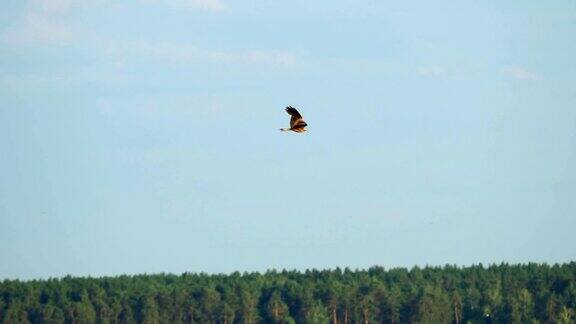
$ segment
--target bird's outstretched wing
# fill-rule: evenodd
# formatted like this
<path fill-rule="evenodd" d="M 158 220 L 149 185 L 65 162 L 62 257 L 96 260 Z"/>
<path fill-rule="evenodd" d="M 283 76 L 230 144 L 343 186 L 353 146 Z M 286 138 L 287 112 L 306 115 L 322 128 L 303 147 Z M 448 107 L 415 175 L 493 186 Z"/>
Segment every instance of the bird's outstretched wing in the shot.
<path fill-rule="evenodd" d="M 290 106 L 286 107 L 286 112 L 292 116 L 290 122 L 290 127 L 293 128 L 296 126 L 306 126 L 306 124 L 303 120 L 301 114 L 294 108 Z"/>
<path fill-rule="evenodd" d="M 286 112 L 292 116 L 294 117 L 301 118 L 303 118 L 302 117 L 298 111 L 293 107 L 289 106 L 286 107 Z"/>

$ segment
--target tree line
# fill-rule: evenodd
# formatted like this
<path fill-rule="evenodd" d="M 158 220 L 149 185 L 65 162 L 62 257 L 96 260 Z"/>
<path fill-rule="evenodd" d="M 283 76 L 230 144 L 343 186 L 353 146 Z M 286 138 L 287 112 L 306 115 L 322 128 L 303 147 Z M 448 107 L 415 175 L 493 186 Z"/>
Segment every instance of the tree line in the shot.
<path fill-rule="evenodd" d="M 458 266 L 398 268 L 387 269 L 377 266 L 365 270 L 337 269 L 332 270 L 282 271 L 273 270 L 262 273 L 205 274 L 199 273 L 139 275 L 95 278 L 70 277 L 26 281 L 8 280 L 0 281 L 0 323 L 211 323 L 215 324 L 292 323 L 456 323 L 576 323 L 576 261 L 564 264 L 478 265 L 462 268 Z"/>

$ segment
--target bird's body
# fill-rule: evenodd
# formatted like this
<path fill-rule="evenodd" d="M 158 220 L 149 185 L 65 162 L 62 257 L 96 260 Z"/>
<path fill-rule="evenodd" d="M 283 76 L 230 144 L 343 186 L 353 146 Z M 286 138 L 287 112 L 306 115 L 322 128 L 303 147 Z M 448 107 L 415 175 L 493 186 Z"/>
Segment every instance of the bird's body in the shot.
<path fill-rule="evenodd" d="M 283 128 L 279 129 L 282 131 L 292 131 L 300 133 L 303 132 L 307 131 L 305 128 L 307 125 L 300 113 L 294 108 L 290 106 L 286 107 L 286 112 L 291 115 L 290 124 L 290 128 Z"/>

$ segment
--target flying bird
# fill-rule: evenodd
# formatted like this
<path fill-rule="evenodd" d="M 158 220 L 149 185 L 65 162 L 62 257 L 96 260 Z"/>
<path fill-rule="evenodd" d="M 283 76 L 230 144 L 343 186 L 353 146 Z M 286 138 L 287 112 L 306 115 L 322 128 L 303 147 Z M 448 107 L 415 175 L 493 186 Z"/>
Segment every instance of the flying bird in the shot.
<path fill-rule="evenodd" d="M 290 124 L 290 128 L 282 128 L 279 130 L 284 131 L 292 131 L 300 133 L 303 132 L 308 131 L 304 128 L 308 125 L 307 124 L 303 119 L 301 115 L 294 107 L 289 106 L 285 109 L 287 113 L 291 115 Z"/>

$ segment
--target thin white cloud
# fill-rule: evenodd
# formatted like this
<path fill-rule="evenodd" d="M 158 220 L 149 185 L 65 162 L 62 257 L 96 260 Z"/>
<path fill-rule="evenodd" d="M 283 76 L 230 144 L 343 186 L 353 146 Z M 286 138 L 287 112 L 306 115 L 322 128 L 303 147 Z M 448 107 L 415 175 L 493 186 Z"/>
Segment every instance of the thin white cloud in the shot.
<path fill-rule="evenodd" d="M 228 8 L 219 0 L 140 0 L 141 3 L 146 4 L 162 4 L 171 6 L 175 7 L 216 12 L 223 11 Z"/>
<path fill-rule="evenodd" d="M 128 82 L 134 82 L 134 77 L 120 71 L 103 71 L 95 67 L 87 66 L 76 69 L 73 74 L 66 71 L 33 71 L 21 73 L 0 73 L 0 88 L 6 89 L 17 92 L 28 93 L 44 89 L 68 89 L 96 84 L 107 85 L 107 86 L 124 84 Z"/>
<path fill-rule="evenodd" d="M 521 80 L 538 80 L 542 78 L 536 73 L 525 68 L 517 66 L 513 66 L 515 67 L 510 67 L 506 69 L 506 73 L 510 76 L 516 79 Z"/>
<path fill-rule="evenodd" d="M 228 53 L 217 51 L 210 51 L 204 50 L 192 45 L 188 44 L 160 43 L 138 42 L 137 43 L 127 44 L 127 48 L 123 48 L 131 55 L 138 52 L 150 57 L 156 58 L 174 63 L 196 63 L 204 61 L 219 62 L 230 62 L 235 59 Z"/>
<path fill-rule="evenodd" d="M 179 64 L 216 63 L 248 63 L 283 66 L 289 66 L 297 63 L 297 57 L 294 53 L 285 51 L 262 50 L 241 52 L 235 51 L 220 51 L 203 49 L 190 44 L 166 43 L 134 42 L 136 43 L 110 44 L 107 48 L 107 54 L 121 60 L 122 57 L 128 57 L 135 56 L 156 59 L 170 63 Z"/>
<path fill-rule="evenodd" d="M 66 24 L 59 22 L 47 15 L 36 12 L 28 12 L 17 22 L 6 30 L 4 34 L 4 40 L 11 44 L 44 43 L 55 43 L 64 42 L 70 40 L 72 36 L 72 31 Z"/>
<path fill-rule="evenodd" d="M 69 23 L 69 19 L 72 12 L 76 9 L 89 7 L 109 2 L 111 0 L 30 0 L 21 15 L 10 25 L 4 30 L 0 36 L 3 41 L 11 45 L 36 44 L 48 44 L 52 45 L 65 43 L 77 37 L 78 32 L 80 28 Z M 224 11 L 228 8 L 219 0 L 139 0 L 141 4 L 159 4 L 173 6 L 179 8 L 216 12 Z"/>
<path fill-rule="evenodd" d="M 71 4 L 72 4 L 70 0 L 32 0 L 30 7 L 37 11 L 42 12 L 47 14 L 51 14 L 66 13 L 70 8 Z"/>
<path fill-rule="evenodd" d="M 74 28 L 66 23 L 66 19 L 72 8 L 102 3 L 108 0 L 31 0 L 27 5 L 24 11 L 18 19 L 3 32 L 3 40 L 11 44 L 47 43 L 51 44 L 62 43 L 68 41 L 74 37 Z"/>
<path fill-rule="evenodd" d="M 213 11 L 221 11 L 227 8 L 218 0 L 193 0 L 191 1 L 190 1 L 193 6 L 204 10 Z"/>

